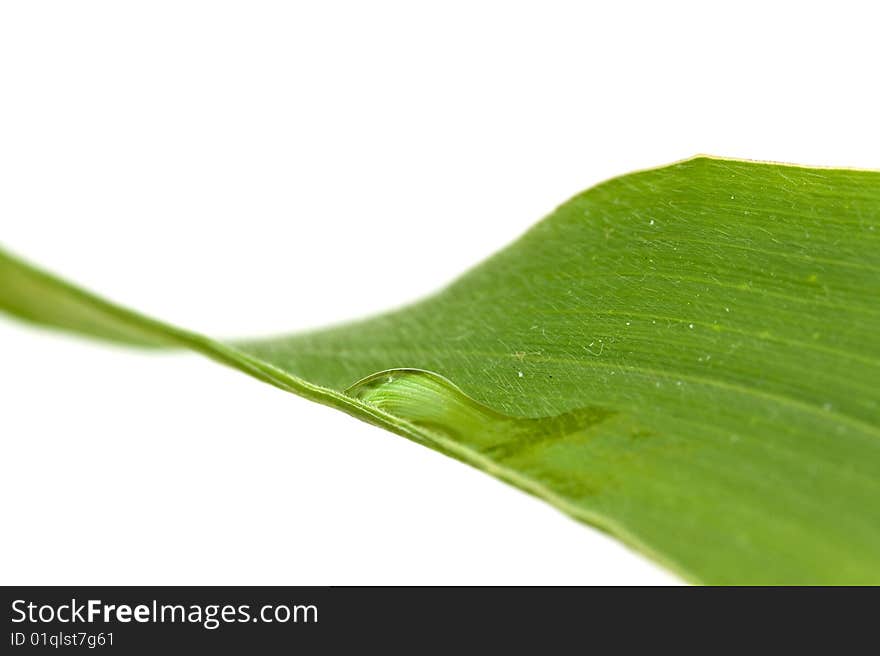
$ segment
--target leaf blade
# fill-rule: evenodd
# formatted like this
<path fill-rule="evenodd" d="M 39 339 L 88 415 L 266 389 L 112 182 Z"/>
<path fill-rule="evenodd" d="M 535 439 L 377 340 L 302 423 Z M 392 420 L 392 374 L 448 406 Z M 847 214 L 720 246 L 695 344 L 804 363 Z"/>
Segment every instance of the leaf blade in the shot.
<path fill-rule="evenodd" d="M 610 180 L 572 199 L 517 241 L 432 297 L 387 315 L 306 335 L 223 344 L 134 315 L 124 317 L 162 343 L 193 348 L 269 382 L 398 432 L 530 491 L 582 520 L 600 526 L 691 579 L 713 583 L 857 583 L 880 582 L 880 415 L 877 383 L 880 379 L 880 174 L 699 158 Z M 604 421 L 530 440 L 527 447 L 486 442 L 486 436 L 529 420 L 558 425 L 560 417 L 586 410 L 608 413 Z M 392 368 L 424 369 L 452 381 L 443 391 L 419 377 L 402 392 L 395 380 L 378 397 L 356 398 L 349 387 L 359 379 Z M 8 260 L 0 269 L 0 304 L 15 312 L 13 285 Z M 467 403 L 488 412 L 462 413 Z M 440 412 L 425 424 L 425 408 Z M 77 297 L 91 307 L 94 297 Z"/>

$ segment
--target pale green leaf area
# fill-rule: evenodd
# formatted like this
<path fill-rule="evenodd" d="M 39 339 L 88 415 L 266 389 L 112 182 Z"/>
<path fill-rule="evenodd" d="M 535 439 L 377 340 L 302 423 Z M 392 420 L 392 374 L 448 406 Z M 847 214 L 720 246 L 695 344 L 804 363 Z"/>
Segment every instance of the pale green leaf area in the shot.
<path fill-rule="evenodd" d="M 8 255 L 0 255 L 0 308 L 34 321 L 124 342 L 192 348 L 265 381 L 385 427 L 470 464 L 542 498 L 572 516 L 603 529 L 694 582 L 721 584 L 880 584 L 880 172 L 810 168 L 701 157 L 612 179 L 572 198 L 514 243 L 426 300 L 375 318 L 305 334 L 225 344 L 146 318 L 92 296 Z M 475 557 L 492 558 L 475 545 Z"/>

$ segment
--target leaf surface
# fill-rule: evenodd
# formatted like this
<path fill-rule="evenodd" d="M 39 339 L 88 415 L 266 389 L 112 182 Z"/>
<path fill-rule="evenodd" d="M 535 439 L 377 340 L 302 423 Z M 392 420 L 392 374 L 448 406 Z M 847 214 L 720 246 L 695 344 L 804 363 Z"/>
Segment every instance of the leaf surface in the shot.
<path fill-rule="evenodd" d="M 573 198 L 515 242 L 431 297 L 386 315 L 306 334 L 224 343 L 143 316 L 100 299 L 0 251 L 0 307 L 22 318 L 102 338 L 142 345 L 191 348 L 262 380 L 389 429 L 477 467 L 546 500 L 570 515 L 606 530 L 690 580 L 708 583 L 880 583 L 880 172 L 821 169 L 701 157 L 612 179 Z"/>

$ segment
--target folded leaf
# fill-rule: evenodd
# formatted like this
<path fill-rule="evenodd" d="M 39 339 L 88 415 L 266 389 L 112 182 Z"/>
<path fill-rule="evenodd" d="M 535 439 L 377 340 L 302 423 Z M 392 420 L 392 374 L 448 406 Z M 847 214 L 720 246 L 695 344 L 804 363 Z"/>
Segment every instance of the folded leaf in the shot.
<path fill-rule="evenodd" d="M 264 381 L 384 427 L 468 463 L 540 497 L 573 516 L 603 529 L 693 581 L 711 583 L 880 583 L 880 173 L 700 158 L 613 179 L 574 197 L 514 243 L 430 298 L 376 318 L 300 335 L 224 343 L 150 319 L 95 297 L 0 251 L 0 308 L 25 319 L 107 339 L 142 345 L 191 348 Z"/>

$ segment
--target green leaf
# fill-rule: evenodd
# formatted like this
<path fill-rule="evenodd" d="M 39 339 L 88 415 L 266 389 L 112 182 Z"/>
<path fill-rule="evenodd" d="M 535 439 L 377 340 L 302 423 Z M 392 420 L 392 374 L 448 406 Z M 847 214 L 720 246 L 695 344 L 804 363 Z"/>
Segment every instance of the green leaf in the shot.
<path fill-rule="evenodd" d="M 372 319 L 305 334 L 225 344 L 139 315 L 95 297 L 0 251 L 0 307 L 22 318 L 103 338 L 143 345 L 191 348 L 271 384 L 337 408 L 453 456 L 544 499 L 574 517 L 604 529 L 692 581 L 711 583 L 880 583 L 880 173 L 700 158 L 609 180 L 569 200 L 520 239 L 427 300 Z"/>

